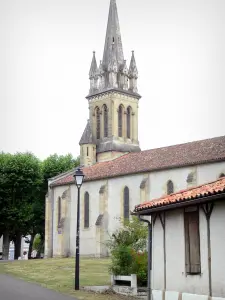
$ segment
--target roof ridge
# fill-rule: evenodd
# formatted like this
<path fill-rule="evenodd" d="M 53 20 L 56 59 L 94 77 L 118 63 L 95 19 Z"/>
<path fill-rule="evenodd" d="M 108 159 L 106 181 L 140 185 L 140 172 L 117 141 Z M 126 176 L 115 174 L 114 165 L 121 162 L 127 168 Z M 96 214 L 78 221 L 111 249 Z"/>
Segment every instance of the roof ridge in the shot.
<path fill-rule="evenodd" d="M 88 167 L 84 167 L 85 181 L 89 181 L 122 176 L 142 173 L 159 171 L 161 170 L 179 168 L 189 166 L 196 166 L 202 164 L 208 164 L 225 161 L 225 136 L 221 136 L 203 140 L 190 142 L 178 145 L 174 145 L 161 148 L 135 152 L 126 152 L 119 156 L 107 161 L 98 162 Z M 71 182 L 71 176 L 66 176 L 69 178 L 55 180 L 54 185 L 60 184 L 60 185 Z M 61 179 L 64 176 L 60 175 Z"/>
<path fill-rule="evenodd" d="M 140 152 L 145 152 L 155 150 L 163 149 L 167 148 L 176 147 L 178 146 L 190 144 L 199 142 L 208 141 L 216 139 L 223 138 L 225 137 L 225 135 L 222 135 L 220 136 L 204 139 L 191 141 L 178 144 L 176 144 L 165 146 L 159 147 L 143 150 Z M 129 153 L 132 154 L 137 153 L 135 152 L 131 152 L 133 153 Z"/>

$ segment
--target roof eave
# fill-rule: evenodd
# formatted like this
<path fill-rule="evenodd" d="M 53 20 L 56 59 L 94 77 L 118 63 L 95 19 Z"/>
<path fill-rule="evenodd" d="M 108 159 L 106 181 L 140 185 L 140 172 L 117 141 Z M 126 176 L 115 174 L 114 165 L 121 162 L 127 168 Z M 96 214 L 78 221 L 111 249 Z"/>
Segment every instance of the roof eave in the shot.
<path fill-rule="evenodd" d="M 130 175 L 143 174 L 151 172 L 156 172 L 173 169 L 178 169 L 180 168 L 193 166 L 198 165 L 202 165 L 210 163 L 216 163 L 220 161 L 225 161 L 225 158 L 220 158 L 218 159 L 206 160 L 201 162 L 184 164 L 180 165 L 176 165 L 168 167 L 156 168 L 152 169 L 148 169 L 126 173 L 119 174 L 106 176 L 107 177 L 92 178 L 84 179 L 84 182 L 96 181 L 105 179 L 106 178 L 108 179 L 122 177 Z M 74 183 L 74 181 L 71 181 L 73 182 L 54 184 L 53 182 L 50 186 L 60 186 Z"/>
<path fill-rule="evenodd" d="M 151 215 L 155 213 L 160 212 L 176 209 L 177 209 L 189 206 L 202 204 L 218 200 L 223 200 L 221 199 L 225 198 L 225 192 L 221 192 L 223 193 L 217 193 L 213 195 L 208 196 L 204 196 L 200 197 L 190 200 L 185 200 L 183 201 L 170 204 L 156 207 L 152 208 L 148 208 L 135 211 L 132 212 L 132 215 Z"/>

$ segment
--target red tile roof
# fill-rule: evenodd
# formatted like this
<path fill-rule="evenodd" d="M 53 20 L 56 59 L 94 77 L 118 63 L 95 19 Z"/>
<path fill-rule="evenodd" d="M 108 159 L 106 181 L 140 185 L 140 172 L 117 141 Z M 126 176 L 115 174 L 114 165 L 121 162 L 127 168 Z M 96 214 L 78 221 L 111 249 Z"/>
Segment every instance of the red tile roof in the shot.
<path fill-rule="evenodd" d="M 137 212 L 142 212 L 148 210 L 154 209 L 155 210 L 160 207 L 169 207 L 174 204 L 184 202 L 189 202 L 196 199 L 207 197 L 223 193 L 225 193 L 225 177 L 223 177 L 215 181 L 210 183 L 204 184 L 200 186 L 191 188 L 186 190 L 183 190 L 173 194 L 164 196 L 158 199 L 153 199 L 155 200 L 145 202 L 141 204 L 135 206 L 134 212 L 139 213 Z"/>
<path fill-rule="evenodd" d="M 225 136 L 215 138 L 197 141 L 171 146 L 138 152 L 126 154 L 114 160 L 105 162 L 98 163 L 92 166 L 83 168 L 83 173 L 84 171 L 86 181 L 96 180 L 120 176 L 131 174 L 148 172 L 153 171 L 188 166 L 207 163 L 219 161 L 225 161 Z M 72 173 L 60 179 L 53 182 L 51 186 L 58 185 L 63 185 L 75 182 Z"/>

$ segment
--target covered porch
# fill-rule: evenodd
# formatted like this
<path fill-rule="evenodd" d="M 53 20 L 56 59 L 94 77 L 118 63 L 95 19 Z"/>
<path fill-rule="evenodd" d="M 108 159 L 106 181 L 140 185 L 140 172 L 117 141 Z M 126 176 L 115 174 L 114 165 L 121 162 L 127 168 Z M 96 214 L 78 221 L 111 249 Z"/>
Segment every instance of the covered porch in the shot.
<path fill-rule="evenodd" d="M 153 296 L 154 300 L 192 300 L 196 299 L 206 300 L 214 298 L 225 298 L 225 261 L 224 257 L 225 249 L 225 177 L 219 178 L 219 180 L 196 187 L 185 190 L 137 205 L 134 210 L 133 214 L 137 215 L 141 219 L 152 219 L 149 228 L 149 232 L 151 240 L 149 244 L 150 263 L 149 264 L 149 300 Z"/>

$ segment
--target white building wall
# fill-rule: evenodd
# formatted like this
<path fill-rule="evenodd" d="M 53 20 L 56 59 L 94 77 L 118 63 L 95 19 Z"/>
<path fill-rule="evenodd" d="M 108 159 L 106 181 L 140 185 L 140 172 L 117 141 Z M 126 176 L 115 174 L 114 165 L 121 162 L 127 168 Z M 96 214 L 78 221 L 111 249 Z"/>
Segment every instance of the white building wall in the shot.
<path fill-rule="evenodd" d="M 207 227 L 206 218 L 204 212 L 200 209 L 200 234 L 201 268 L 201 275 L 186 275 L 185 270 L 185 251 L 184 228 L 183 210 L 180 209 L 166 212 L 166 291 L 184 293 L 186 293 L 186 297 L 183 293 L 183 298 L 189 299 L 196 295 L 210 295 L 209 294 L 208 252 L 207 239 Z M 212 287 L 212 297 L 225 297 L 225 262 L 224 258 L 225 248 L 225 198 L 223 202 L 216 203 L 210 220 L 211 236 Z M 163 229 L 158 217 L 153 230 L 153 268 L 152 273 L 153 277 L 152 282 L 152 286 L 157 300 L 162 300 L 162 292 L 164 289 L 164 271 L 163 240 Z M 170 299 L 172 300 L 176 298 L 175 293 L 173 298 L 170 293 Z M 201 299 L 197 296 L 196 296 L 195 299 Z"/>
<path fill-rule="evenodd" d="M 150 200 L 166 195 L 167 181 L 172 180 L 174 184 L 174 192 L 188 188 L 187 179 L 188 176 L 192 171 L 195 175 L 196 179 L 193 185 L 198 185 L 212 181 L 217 180 L 221 172 L 225 173 L 225 162 L 217 162 L 217 163 L 165 170 L 141 174 L 131 175 L 103 180 L 88 182 L 84 182 L 81 188 L 81 201 L 83 201 L 85 191 L 88 191 L 90 196 L 90 229 L 85 229 L 81 228 L 80 236 L 81 240 L 81 254 L 86 255 L 95 255 L 97 246 L 96 235 L 96 228 L 95 223 L 99 213 L 99 190 L 102 185 L 107 184 L 108 186 L 108 211 L 109 215 L 108 226 L 108 232 L 109 234 L 116 230 L 120 226 L 121 222 L 120 223 L 122 200 L 122 193 L 125 186 L 129 187 L 130 195 L 130 210 L 133 210 L 135 205 L 140 204 L 140 185 L 143 179 L 148 177 L 148 193 L 145 200 Z M 77 188 L 73 183 L 70 187 L 71 195 L 71 202 L 69 205 L 69 210 L 70 225 L 68 231 L 68 236 L 70 247 L 70 254 L 75 255 L 76 233 L 76 226 L 77 192 Z M 56 254 L 58 250 L 57 213 L 57 207 L 54 211 L 54 233 L 53 237 L 54 243 L 54 253 Z M 56 204 L 57 198 L 70 186 L 54 187 L 54 200 Z"/>
<path fill-rule="evenodd" d="M 96 181 L 94 182 L 86 182 L 82 184 L 81 191 L 81 204 L 84 200 L 84 196 L 85 192 L 89 192 L 89 206 L 90 204 L 89 211 L 90 215 L 89 224 L 90 225 L 88 229 L 83 228 L 83 224 L 81 221 L 80 228 L 80 255 L 97 255 L 97 247 L 98 247 L 96 239 L 96 227 L 95 223 L 99 215 L 99 191 L 101 187 L 107 182 L 103 181 Z M 70 217 L 71 221 L 70 228 L 70 251 L 72 255 L 75 255 L 76 243 L 76 233 L 77 211 L 77 189 L 75 185 L 71 185 L 71 212 Z M 81 216 L 82 221 L 83 216 Z"/>
<path fill-rule="evenodd" d="M 144 175 L 132 175 L 128 176 L 121 177 L 115 178 L 113 178 L 108 181 L 108 193 L 109 201 L 108 205 L 109 217 L 109 233 L 111 233 L 120 227 L 121 223 L 120 218 L 122 217 L 121 210 L 123 198 L 123 192 L 126 185 L 129 189 L 130 209 L 132 211 L 135 205 L 139 204 L 140 200 L 140 184 L 144 177 Z"/>
<path fill-rule="evenodd" d="M 66 186 L 60 186 L 56 187 L 53 189 L 54 195 L 54 201 L 53 222 L 53 256 L 57 256 L 60 251 L 60 244 L 59 239 L 60 239 L 58 231 L 58 204 L 57 206 L 58 201 L 58 197 L 62 197 L 63 192 L 68 189 L 69 186 L 68 185 Z"/>
<path fill-rule="evenodd" d="M 201 165 L 197 168 L 197 177 L 198 185 L 200 185 L 218 179 L 220 174 L 223 173 L 225 174 L 225 162 L 217 162 L 217 163 Z"/>
<path fill-rule="evenodd" d="M 218 297 L 225 297 L 225 198 L 224 201 L 216 203 L 214 209 L 212 213 L 210 222 L 211 230 L 211 239 L 212 269 L 212 290 L 213 296 Z"/>

